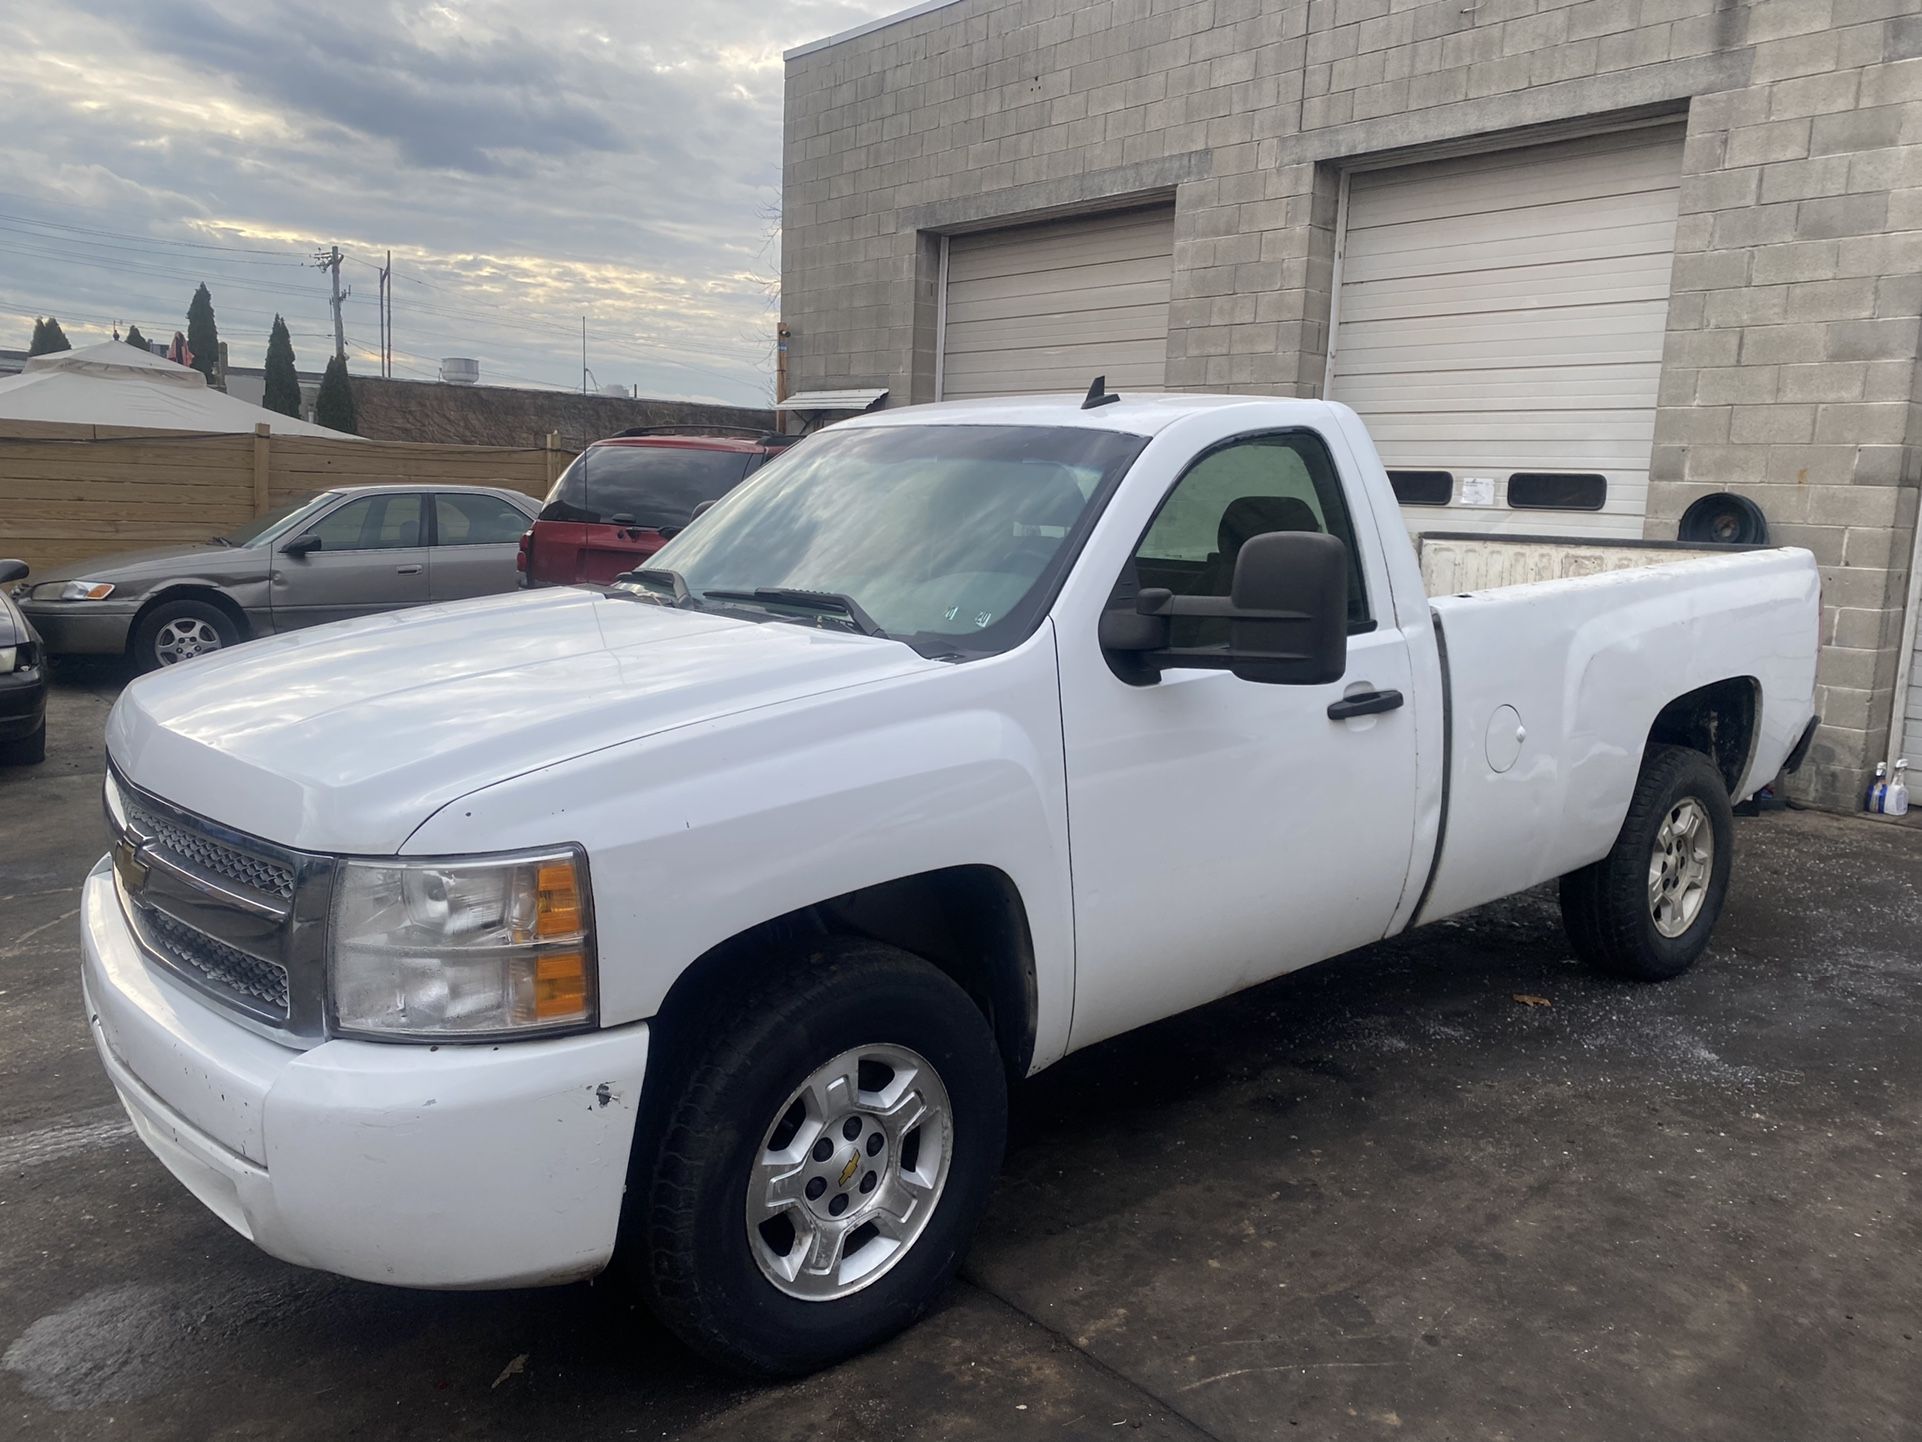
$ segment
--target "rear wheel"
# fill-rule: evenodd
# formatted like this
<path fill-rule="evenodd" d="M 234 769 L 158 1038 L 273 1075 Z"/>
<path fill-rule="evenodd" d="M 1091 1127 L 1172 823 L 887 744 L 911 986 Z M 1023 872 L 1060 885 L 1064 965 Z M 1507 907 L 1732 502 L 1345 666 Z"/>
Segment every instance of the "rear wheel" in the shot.
<path fill-rule="evenodd" d="M 1578 957 L 1603 971 L 1636 980 L 1664 980 L 1685 971 L 1706 948 L 1724 902 L 1732 866 L 1733 814 L 1725 783 L 1717 768 L 1701 752 L 1677 747 L 1655 747 L 1647 753 L 1624 824 L 1610 853 L 1599 861 L 1561 878 L 1561 902 L 1566 933 Z"/>
<path fill-rule="evenodd" d="M 732 1365 L 771 1375 L 804 1372 L 861 1351 L 915 1321 L 951 1278 L 986 1204 L 1006 1140 L 1006 1082 L 991 1030 L 977 1005 L 944 973 L 908 953 L 874 943 L 838 942 L 777 972 L 725 1009 L 729 1018 L 682 1052 L 695 1059 L 675 1100 L 632 1225 L 629 1254 L 661 1319 L 698 1350 Z"/>
<path fill-rule="evenodd" d="M 143 617 L 135 631 L 131 647 L 133 661 L 140 671 L 153 670 L 236 644 L 241 639 L 238 626 L 227 612 L 204 601 L 182 600 L 163 603 Z"/>

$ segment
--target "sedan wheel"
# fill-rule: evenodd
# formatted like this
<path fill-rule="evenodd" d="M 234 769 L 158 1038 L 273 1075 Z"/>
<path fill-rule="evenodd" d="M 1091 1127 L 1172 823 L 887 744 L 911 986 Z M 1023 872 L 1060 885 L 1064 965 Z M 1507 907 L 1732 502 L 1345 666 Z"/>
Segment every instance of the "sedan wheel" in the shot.
<path fill-rule="evenodd" d="M 243 639 L 239 624 L 229 612 L 211 602 L 197 599 L 182 599 L 164 602 L 142 616 L 135 629 L 130 648 L 131 659 L 140 670 L 147 671 L 177 665 L 203 655 L 230 647 Z"/>
<path fill-rule="evenodd" d="M 156 638 L 154 652 L 156 660 L 163 666 L 172 665 L 204 653 L 220 649 L 223 643 L 219 635 L 207 621 L 193 617 L 183 617 L 171 621 L 161 628 Z"/>

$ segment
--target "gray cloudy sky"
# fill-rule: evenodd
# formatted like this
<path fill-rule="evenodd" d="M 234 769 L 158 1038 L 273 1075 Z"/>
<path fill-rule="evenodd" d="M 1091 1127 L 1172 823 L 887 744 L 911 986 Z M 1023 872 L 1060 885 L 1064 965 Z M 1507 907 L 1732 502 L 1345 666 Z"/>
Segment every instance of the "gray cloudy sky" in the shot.
<path fill-rule="evenodd" d="M 0 6 L 7 83 L 0 87 L 0 347 L 25 348 L 35 313 L 54 313 L 77 346 L 133 321 L 153 340 L 180 330 L 195 282 L 206 280 L 234 364 L 259 364 L 274 311 L 286 316 L 302 369 L 320 369 L 332 344 L 325 275 L 300 264 L 313 247 L 337 242 L 344 250 L 350 366 L 376 371 L 376 259 L 393 249 L 395 373 L 432 378 L 441 355 L 478 355 L 485 382 L 580 385 L 579 316 L 588 315 L 588 363 L 599 383 L 639 384 L 642 393 L 766 403 L 770 390 L 784 49 L 901 8 L 908 0 L 349 0 L 22 0 Z"/>

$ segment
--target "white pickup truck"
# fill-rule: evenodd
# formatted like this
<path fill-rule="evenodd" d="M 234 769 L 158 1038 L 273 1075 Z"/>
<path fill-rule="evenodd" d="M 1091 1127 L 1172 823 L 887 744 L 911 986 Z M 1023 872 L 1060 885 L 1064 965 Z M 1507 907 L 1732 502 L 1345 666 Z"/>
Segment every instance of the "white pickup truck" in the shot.
<path fill-rule="evenodd" d="M 1672 977 L 1703 952 L 1730 879 L 1732 807 L 1807 749 L 1818 638 L 1818 571 L 1807 552 L 1629 553 L 1635 568 L 1431 598 L 1378 456 L 1355 414 L 1326 402 L 1098 395 L 901 409 L 839 424 L 796 446 L 687 529 L 631 581 L 443 605 L 272 638 L 139 678 L 108 722 L 110 852 L 85 882 L 85 1004 L 102 1061 L 146 1144 L 217 1215 L 278 1258 L 371 1281 L 449 1289 L 558 1283 L 620 1264 L 691 1344 L 750 1369 L 791 1373 L 841 1357 L 912 1321 L 951 1275 L 983 1210 L 1002 1154 L 1007 1085 L 1101 1039 L 1557 876 L 1574 952 L 1627 978 Z"/>

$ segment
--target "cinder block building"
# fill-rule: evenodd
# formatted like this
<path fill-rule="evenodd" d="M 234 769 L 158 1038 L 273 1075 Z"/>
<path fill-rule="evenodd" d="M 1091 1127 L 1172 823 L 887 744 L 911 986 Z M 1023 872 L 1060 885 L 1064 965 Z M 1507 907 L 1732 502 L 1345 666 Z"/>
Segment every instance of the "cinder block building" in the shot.
<path fill-rule="evenodd" d="M 1743 535 L 1758 507 L 1770 540 L 1811 548 L 1824 574 L 1822 729 L 1802 784 L 1821 803 L 1851 805 L 1874 762 L 1904 751 L 1922 761 L 1922 675 L 1911 594 L 1922 442 L 1922 18 L 1916 0 L 938 0 L 787 55 L 782 301 L 792 390 L 886 388 L 887 404 L 1109 385 L 1329 397 L 1356 407 L 1375 432 L 1413 528 L 1591 536 Z"/>

